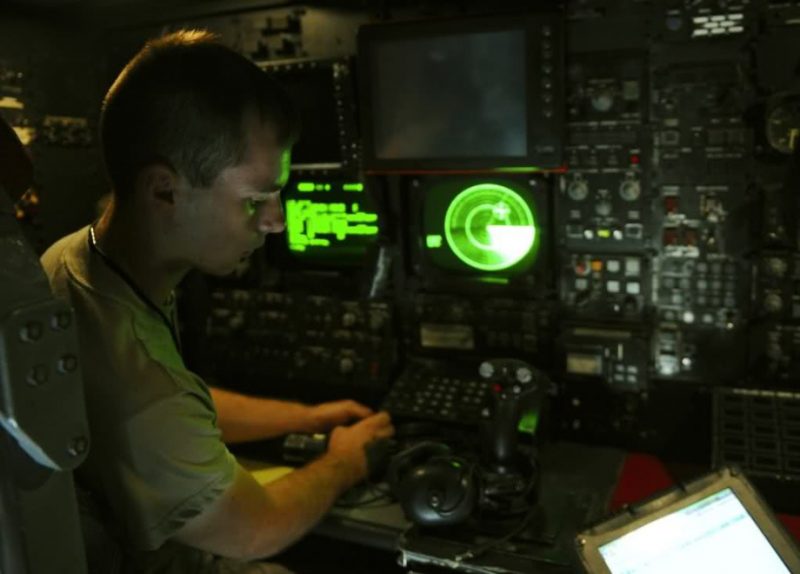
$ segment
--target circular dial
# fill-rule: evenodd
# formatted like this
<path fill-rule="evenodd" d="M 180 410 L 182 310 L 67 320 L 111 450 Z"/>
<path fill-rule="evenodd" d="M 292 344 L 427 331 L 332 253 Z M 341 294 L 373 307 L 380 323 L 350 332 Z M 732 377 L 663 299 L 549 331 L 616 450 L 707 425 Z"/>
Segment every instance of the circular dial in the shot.
<path fill-rule="evenodd" d="M 533 212 L 526 201 L 514 190 L 498 184 L 486 183 L 472 186 L 462 191 L 453 199 L 445 215 L 445 233 L 448 245 L 461 261 L 472 268 L 485 271 L 495 271 L 507 269 L 520 261 L 535 248 L 538 231 Z"/>
<path fill-rule="evenodd" d="M 620 184 L 619 193 L 622 199 L 626 201 L 634 201 L 638 199 L 641 194 L 641 187 L 639 181 L 634 178 L 628 178 Z"/>
<path fill-rule="evenodd" d="M 784 154 L 791 154 L 794 148 L 800 145 L 800 96 L 785 101 L 768 112 L 766 122 L 766 129 L 768 141 L 773 148 Z"/>
<path fill-rule="evenodd" d="M 589 193 L 588 184 L 582 178 L 576 177 L 567 185 L 567 193 L 570 198 L 575 201 L 582 201 L 588 197 Z"/>

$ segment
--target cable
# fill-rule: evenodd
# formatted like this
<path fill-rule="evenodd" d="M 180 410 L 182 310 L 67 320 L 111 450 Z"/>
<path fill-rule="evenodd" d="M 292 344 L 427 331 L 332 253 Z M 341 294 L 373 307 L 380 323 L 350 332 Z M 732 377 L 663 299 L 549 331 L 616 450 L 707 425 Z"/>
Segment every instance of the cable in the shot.
<path fill-rule="evenodd" d="M 534 515 L 537 507 L 533 505 L 526 515 L 522 519 L 519 524 L 508 533 L 499 539 L 495 539 L 473 548 L 455 556 L 453 561 L 460 562 L 464 562 L 479 557 L 494 547 L 503 544 L 519 534 L 526 528 Z"/>

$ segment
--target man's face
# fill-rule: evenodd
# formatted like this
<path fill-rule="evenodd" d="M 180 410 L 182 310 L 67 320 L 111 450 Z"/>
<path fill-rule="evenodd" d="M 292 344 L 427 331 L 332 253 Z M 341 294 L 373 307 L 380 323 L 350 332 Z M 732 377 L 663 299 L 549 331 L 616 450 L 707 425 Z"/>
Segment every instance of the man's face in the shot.
<path fill-rule="evenodd" d="M 246 129 L 247 145 L 245 157 L 238 165 L 224 169 L 208 188 L 191 190 L 178 216 L 179 237 L 184 241 L 190 265 L 208 274 L 221 275 L 229 274 L 255 250 L 263 245 L 266 234 L 284 231 L 285 221 L 279 193 L 289 177 L 290 150 L 280 148 L 275 141 L 275 134 L 270 126 L 257 122 L 251 122 Z"/>

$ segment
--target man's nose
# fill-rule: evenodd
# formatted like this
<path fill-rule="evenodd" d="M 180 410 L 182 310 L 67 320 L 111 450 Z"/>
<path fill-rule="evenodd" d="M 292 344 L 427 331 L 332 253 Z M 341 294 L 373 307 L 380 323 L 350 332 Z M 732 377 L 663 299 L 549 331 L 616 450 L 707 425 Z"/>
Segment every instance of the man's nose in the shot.
<path fill-rule="evenodd" d="M 259 231 L 264 234 L 273 233 L 279 233 L 285 230 L 285 217 L 280 197 L 276 195 L 274 198 L 267 199 L 263 204 L 260 211 L 258 223 Z"/>

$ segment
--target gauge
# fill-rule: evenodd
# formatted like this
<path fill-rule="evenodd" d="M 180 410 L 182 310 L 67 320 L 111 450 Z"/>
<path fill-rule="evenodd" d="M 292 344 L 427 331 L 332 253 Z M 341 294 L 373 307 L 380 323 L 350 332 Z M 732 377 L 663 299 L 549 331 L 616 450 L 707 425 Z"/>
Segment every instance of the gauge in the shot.
<path fill-rule="evenodd" d="M 533 211 L 526 200 L 515 191 L 507 187 L 491 183 L 483 183 L 464 189 L 454 198 L 445 215 L 445 232 L 448 245 L 460 260 L 472 268 L 487 271 L 496 271 L 507 269 L 520 261 L 535 249 L 538 230 Z"/>

